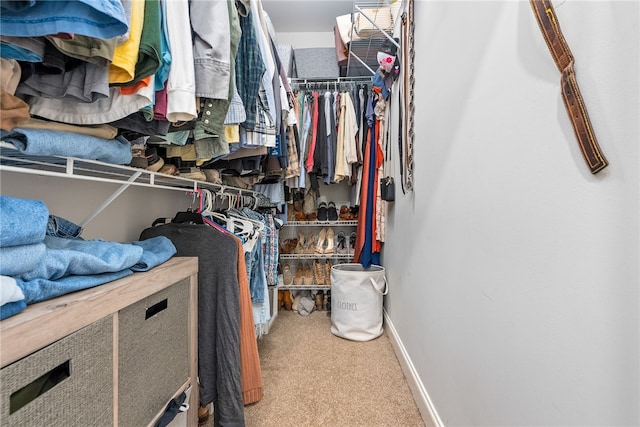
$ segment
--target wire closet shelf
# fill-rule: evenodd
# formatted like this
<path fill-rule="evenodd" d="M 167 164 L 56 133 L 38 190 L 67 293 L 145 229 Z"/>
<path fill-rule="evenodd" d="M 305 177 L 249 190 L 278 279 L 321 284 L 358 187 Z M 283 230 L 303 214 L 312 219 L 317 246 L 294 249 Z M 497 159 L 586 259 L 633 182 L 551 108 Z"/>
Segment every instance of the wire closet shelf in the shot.
<path fill-rule="evenodd" d="M 197 193 L 199 189 L 207 189 L 219 194 L 232 194 L 246 199 L 246 205 L 260 207 L 273 207 L 272 202 L 264 195 L 255 191 L 173 176 L 128 166 L 111 164 L 93 160 L 71 157 L 30 155 L 17 150 L 12 144 L 2 141 L 0 145 L 0 171 L 23 173 L 44 176 L 58 177 L 116 184 L 120 184 L 127 187 L 131 185 L 135 186 L 178 191 L 190 191 Z"/>

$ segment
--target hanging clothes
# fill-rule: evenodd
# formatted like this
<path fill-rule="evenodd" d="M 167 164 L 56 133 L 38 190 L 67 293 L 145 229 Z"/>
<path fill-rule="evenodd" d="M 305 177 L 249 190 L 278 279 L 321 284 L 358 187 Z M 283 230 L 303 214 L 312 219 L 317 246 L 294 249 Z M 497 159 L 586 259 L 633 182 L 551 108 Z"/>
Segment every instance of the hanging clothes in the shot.
<path fill-rule="evenodd" d="M 171 223 L 145 229 L 140 236 L 141 240 L 157 236 L 167 236 L 177 249 L 176 256 L 198 256 L 198 368 L 200 404 L 204 406 L 214 403 L 215 425 L 244 426 L 244 413 L 240 366 L 240 314 L 238 268 L 238 248 L 236 238 L 204 224 L 179 224 Z"/>
<path fill-rule="evenodd" d="M 354 260 L 360 263 L 366 268 L 372 265 L 380 265 L 380 253 L 381 245 L 375 238 L 376 218 L 377 214 L 376 205 L 376 200 L 378 196 L 378 169 L 383 163 L 383 154 L 377 141 L 377 137 L 380 127 L 374 112 L 375 104 L 375 97 L 371 97 L 371 101 L 367 103 L 366 117 L 369 128 L 364 153 L 364 162 L 362 174 L 362 186 L 360 196 L 360 211 L 358 220 L 356 244 L 354 250 Z"/>
<path fill-rule="evenodd" d="M 240 356 L 242 395 L 244 405 L 254 403 L 262 399 L 263 393 L 262 377 L 256 338 L 253 332 L 254 324 L 253 312 L 251 306 L 251 298 L 249 292 L 249 287 L 244 260 L 242 244 L 240 239 L 236 238 L 238 252 L 238 264 L 237 268 L 239 281 L 240 301 Z"/>

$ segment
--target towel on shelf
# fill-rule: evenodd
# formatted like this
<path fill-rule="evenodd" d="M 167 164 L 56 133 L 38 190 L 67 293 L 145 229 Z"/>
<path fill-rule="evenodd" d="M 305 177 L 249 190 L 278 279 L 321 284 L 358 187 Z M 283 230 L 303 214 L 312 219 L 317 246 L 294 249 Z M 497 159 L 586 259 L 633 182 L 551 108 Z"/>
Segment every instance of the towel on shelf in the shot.
<path fill-rule="evenodd" d="M 43 201 L 18 198 L 4 195 L 0 195 L 0 240 L 0 247 L 26 245 L 41 243 L 44 239 L 47 227 L 49 212 L 47 207 Z"/>

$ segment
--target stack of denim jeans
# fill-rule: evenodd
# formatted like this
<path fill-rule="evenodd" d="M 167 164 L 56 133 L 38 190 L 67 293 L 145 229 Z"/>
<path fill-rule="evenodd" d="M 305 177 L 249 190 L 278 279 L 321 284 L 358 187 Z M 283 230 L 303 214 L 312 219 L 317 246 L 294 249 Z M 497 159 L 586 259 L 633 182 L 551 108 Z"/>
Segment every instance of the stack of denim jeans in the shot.
<path fill-rule="evenodd" d="M 12 295 L 0 307 L 0 318 L 5 318 L 21 312 L 28 305 L 106 283 L 130 275 L 135 271 L 146 271 L 166 261 L 176 253 L 176 247 L 165 237 L 127 243 L 111 242 L 99 239 L 87 240 L 80 238 L 81 227 L 63 218 L 50 215 L 45 204 L 41 201 L 21 199 L 0 195 L 0 215 L 2 219 L 0 233 L 0 274 L 2 278 L 2 294 Z"/>
<path fill-rule="evenodd" d="M 46 249 L 44 242 L 49 214 L 48 208 L 42 201 L 22 199 L 0 195 L 0 273 L 1 277 L 0 286 L 0 318 L 3 319 L 18 313 L 25 309 L 26 304 L 23 292 L 13 277 L 27 272 L 35 268 L 44 256 Z"/>

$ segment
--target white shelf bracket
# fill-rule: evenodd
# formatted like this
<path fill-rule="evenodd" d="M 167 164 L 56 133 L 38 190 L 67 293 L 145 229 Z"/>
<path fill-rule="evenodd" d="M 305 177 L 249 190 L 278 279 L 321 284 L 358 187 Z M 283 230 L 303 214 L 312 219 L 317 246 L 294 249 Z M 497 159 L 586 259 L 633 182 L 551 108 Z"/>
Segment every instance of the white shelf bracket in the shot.
<path fill-rule="evenodd" d="M 367 64 L 354 53 L 351 50 L 350 52 L 351 56 L 352 56 L 358 61 L 366 68 L 373 74 L 371 75 L 375 75 L 375 71 Z"/>
<path fill-rule="evenodd" d="M 78 225 L 83 228 L 92 220 L 103 210 L 112 202 L 134 182 L 142 175 L 142 172 L 135 172 L 127 181 L 127 183 L 123 184 L 92 213 L 89 215 L 82 221 Z"/>

